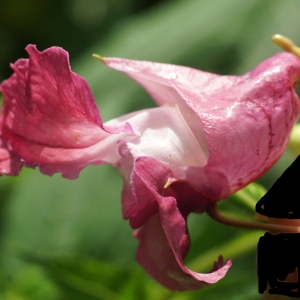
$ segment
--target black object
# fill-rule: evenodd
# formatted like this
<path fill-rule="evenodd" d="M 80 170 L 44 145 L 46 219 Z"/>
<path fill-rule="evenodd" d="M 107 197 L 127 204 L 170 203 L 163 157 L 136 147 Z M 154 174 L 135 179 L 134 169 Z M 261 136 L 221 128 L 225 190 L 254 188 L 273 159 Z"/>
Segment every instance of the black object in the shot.
<path fill-rule="evenodd" d="M 292 233 L 273 235 L 267 232 L 263 237 L 261 237 L 258 243 L 257 267 L 258 279 L 258 290 L 261 295 L 268 287 L 268 282 L 270 287 L 268 292 L 271 294 L 275 294 L 284 295 L 292 297 L 300 297 L 300 277 L 295 275 L 292 282 L 282 282 L 286 280 L 288 275 L 295 272 L 296 268 L 300 269 L 300 234 L 294 234 Z"/>
<path fill-rule="evenodd" d="M 296 219 L 300 219 L 300 154 L 289 168 L 288 167 L 282 175 L 274 184 L 264 196 L 257 202 L 256 207 L 256 212 L 257 212 L 268 217 L 279 218 Z"/>
<path fill-rule="evenodd" d="M 291 297 L 300 297 L 300 277 L 298 273 L 300 269 L 300 234 L 296 233 L 281 233 L 274 235 L 268 232 L 258 241 L 257 256 L 258 290 L 261 295 L 269 287 L 268 294 L 274 294 L 285 295 Z M 256 212 L 271 218 L 300 219 L 300 154 L 292 164 L 273 185 L 270 189 L 256 204 Z"/>

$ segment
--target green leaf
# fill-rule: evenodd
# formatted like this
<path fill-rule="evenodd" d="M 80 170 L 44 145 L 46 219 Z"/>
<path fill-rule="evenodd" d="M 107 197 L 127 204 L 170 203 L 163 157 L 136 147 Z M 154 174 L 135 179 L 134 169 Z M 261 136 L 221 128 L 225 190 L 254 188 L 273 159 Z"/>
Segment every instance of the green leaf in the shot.
<path fill-rule="evenodd" d="M 73 256 L 52 258 L 54 257 L 49 257 L 26 255 L 26 260 L 41 266 L 46 270 L 50 278 L 60 286 L 65 299 L 107 300 L 122 299 L 144 299 L 145 294 L 143 274 L 141 274 L 141 268 L 137 269 L 132 267 L 104 262 L 88 257 L 79 257 Z"/>
<path fill-rule="evenodd" d="M 1 284 L 0 289 L 3 299 L 8 300 L 56 300 L 60 299 L 61 295 L 59 290 L 56 285 L 52 282 L 45 275 L 38 267 L 30 267 L 24 268 L 20 273 L 13 277 L 12 277 L 2 271 L 0 275 Z"/>
<path fill-rule="evenodd" d="M 223 209 L 228 210 L 234 206 L 238 206 L 238 208 L 246 210 L 247 212 L 251 214 L 252 218 L 254 217 L 256 203 L 264 196 L 267 191 L 263 186 L 258 183 L 254 182 L 253 182 L 248 185 L 242 189 L 238 191 L 231 196 L 221 203 L 223 204 L 219 206 L 223 208 Z M 230 203 L 234 205 L 232 206 L 228 205 Z M 226 209 L 227 206 L 229 207 Z"/>

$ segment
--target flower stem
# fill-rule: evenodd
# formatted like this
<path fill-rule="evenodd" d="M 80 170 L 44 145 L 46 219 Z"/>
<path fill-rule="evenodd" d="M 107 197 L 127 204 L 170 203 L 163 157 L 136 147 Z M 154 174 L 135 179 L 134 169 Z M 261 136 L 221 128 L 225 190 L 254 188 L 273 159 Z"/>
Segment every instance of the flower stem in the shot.
<path fill-rule="evenodd" d="M 219 210 L 218 209 L 217 203 L 211 203 L 207 208 L 206 212 L 212 219 L 222 224 L 230 226 L 262 230 L 274 232 L 281 232 L 300 233 L 300 226 L 295 226 L 278 224 L 274 224 L 258 222 L 251 222 L 239 220 L 230 219 L 220 214 Z"/>
<path fill-rule="evenodd" d="M 217 203 L 213 203 L 208 206 L 207 210 L 207 214 L 214 220 L 222 224 L 230 226 L 246 228 L 254 229 L 258 229 L 272 232 L 273 233 L 281 233 L 285 232 L 296 233 L 300 233 L 300 226 L 294 226 L 298 220 L 292 220 L 286 219 L 282 220 L 281 224 L 276 224 L 256 222 L 252 222 L 237 220 L 230 219 L 220 214 L 218 208 Z M 291 299 L 289 296 L 273 294 L 269 294 L 267 289 L 262 296 L 262 300 L 286 300 Z M 272 218 L 268 219 L 273 222 Z M 292 299 L 300 299 L 299 297 Z M 289 223 L 291 225 L 285 225 Z"/>

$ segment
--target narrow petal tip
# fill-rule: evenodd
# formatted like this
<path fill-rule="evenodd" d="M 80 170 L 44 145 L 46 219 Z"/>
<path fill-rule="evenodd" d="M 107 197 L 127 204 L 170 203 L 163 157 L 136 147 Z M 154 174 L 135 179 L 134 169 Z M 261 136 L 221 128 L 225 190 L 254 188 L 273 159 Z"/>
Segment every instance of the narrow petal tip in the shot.
<path fill-rule="evenodd" d="M 103 63 L 105 63 L 105 58 L 97 54 L 92 54 L 92 57 L 95 58 Z"/>
<path fill-rule="evenodd" d="M 280 47 L 288 52 L 295 54 L 299 59 L 300 57 L 300 48 L 296 46 L 292 40 L 282 35 L 278 34 L 272 36 L 272 41 Z"/>

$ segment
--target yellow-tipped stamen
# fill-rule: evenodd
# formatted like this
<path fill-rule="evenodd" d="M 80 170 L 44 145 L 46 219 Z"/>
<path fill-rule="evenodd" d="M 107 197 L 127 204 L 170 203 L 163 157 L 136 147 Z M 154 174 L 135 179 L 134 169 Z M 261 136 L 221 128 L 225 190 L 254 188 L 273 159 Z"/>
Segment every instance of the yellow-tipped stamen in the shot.
<path fill-rule="evenodd" d="M 300 48 L 295 45 L 292 40 L 282 35 L 278 34 L 277 34 L 273 36 L 272 37 L 272 41 L 279 46 L 285 50 L 296 55 L 299 59 L 300 57 Z"/>
<path fill-rule="evenodd" d="M 92 57 L 95 58 L 104 63 L 105 62 L 105 58 L 97 54 L 92 54 Z"/>
<path fill-rule="evenodd" d="M 173 182 L 172 178 L 168 178 L 168 179 L 164 186 L 164 189 L 168 188 Z"/>
<path fill-rule="evenodd" d="M 213 203 L 208 206 L 208 207 L 206 211 L 209 216 L 214 220 L 222 224 L 230 226 L 238 227 L 255 229 L 281 233 L 287 232 L 292 233 L 300 233 L 300 226 L 295 226 L 276 224 L 264 223 L 256 222 L 252 222 L 237 220 L 230 219 L 220 214 L 220 213 L 218 209 L 217 203 Z"/>

